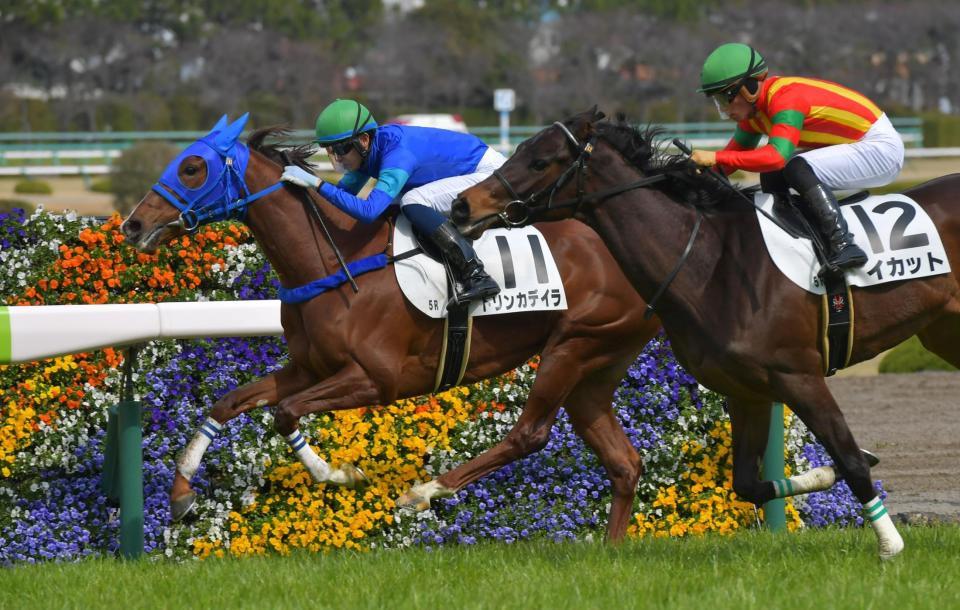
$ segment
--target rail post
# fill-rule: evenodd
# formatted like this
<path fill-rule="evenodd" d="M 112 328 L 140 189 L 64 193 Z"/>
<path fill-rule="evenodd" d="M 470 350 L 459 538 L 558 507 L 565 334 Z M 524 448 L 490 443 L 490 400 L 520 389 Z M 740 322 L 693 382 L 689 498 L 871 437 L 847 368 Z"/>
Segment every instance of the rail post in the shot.
<path fill-rule="evenodd" d="M 120 403 L 109 408 L 108 425 L 104 453 L 104 461 L 101 487 L 111 505 L 119 506 L 120 530 L 120 556 L 126 559 L 137 559 L 144 553 L 144 504 L 143 495 L 141 402 L 133 400 L 133 386 L 132 377 L 136 362 L 137 346 L 131 346 L 127 351 L 124 367 L 124 379 L 123 398 Z"/>
<path fill-rule="evenodd" d="M 784 427 L 783 423 L 784 407 L 782 403 L 772 403 L 771 408 L 771 416 L 766 449 L 763 461 L 762 476 L 763 480 L 783 479 L 785 467 L 784 452 Z M 763 505 L 764 517 L 764 522 L 767 528 L 775 532 L 784 531 L 786 527 L 785 499 L 781 498 L 774 498 Z"/>

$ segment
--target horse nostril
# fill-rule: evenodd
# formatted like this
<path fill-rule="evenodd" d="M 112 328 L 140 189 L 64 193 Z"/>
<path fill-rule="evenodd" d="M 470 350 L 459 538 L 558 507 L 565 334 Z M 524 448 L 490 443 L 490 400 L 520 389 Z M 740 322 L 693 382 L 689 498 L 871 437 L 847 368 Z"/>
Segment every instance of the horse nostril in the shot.
<path fill-rule="evenodd" d="M 453 201 L 451 212 L 451 219 L 456 223 L 461 224 L 468 220 L 469 220 L 469 205 L 463 198 L 459 197 Z"/>
<path fill-rule="evenodd" d="M 142 230 L 142 225 L 140 221 L 133 219 L 129 219 L 121 224 L 121 230 L 128 239 L 131 239 L 139 235 Z"/>

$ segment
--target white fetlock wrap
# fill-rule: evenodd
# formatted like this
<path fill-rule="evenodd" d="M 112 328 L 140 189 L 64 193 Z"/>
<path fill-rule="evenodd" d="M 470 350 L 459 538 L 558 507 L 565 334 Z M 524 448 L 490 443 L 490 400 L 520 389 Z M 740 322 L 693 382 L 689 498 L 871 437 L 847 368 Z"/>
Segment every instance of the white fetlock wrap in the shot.
<path fill-rule="evenodd" d="M 426 483 L 420 484 L 413 487 L 410 491 L 429 501 L 431 498 L 444 498 L 454 496 L 455 490 L 449 489 L 442 485 L 436 479 Z"/>
<path fill-rule="evenodd" d="M 328 463 L 318 457 L 306 441 L 298 429 L 291 434 L 285 437 L 287 441 L 314 480 L 319 483 L 330 482 L 332 471 Z"/>
<path fill-rule="evenodd" d="M 879 554 L 881 560 L 888 560 L 899 554 L 904 549 L 904 543 L 881 500 L 879 496 L 863 505 L 865 518 L 870 522 L 878 538 Z"/>
<path fill-rule="evenodd" d="M 188 445 L 181 456 L 177 464 L 177 471 L 186 479 L 190 481 L 195 474 L 200 464 L 204 453 L 209 446 L 219 433 L 222 427 L 216 420 L 208 417 Z"/>
<path fill-rule="evenodd" d="M 802 474 L 786 479 L 773 480 L 776 497 L 780 498 L 820 491 L 830 488 L 836 482 L 836 475 L 834 469 L 830 466 L 820 466 Z"/>

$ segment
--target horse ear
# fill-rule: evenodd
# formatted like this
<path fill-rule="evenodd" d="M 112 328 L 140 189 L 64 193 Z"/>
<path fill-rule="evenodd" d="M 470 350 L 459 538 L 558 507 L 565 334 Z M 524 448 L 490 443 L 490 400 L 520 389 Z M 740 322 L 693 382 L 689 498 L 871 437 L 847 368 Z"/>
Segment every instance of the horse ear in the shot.
<path fill-rule="evenodd" d="M 228 118 L 227 114 L 223 114 L 218 121 L 210 131 L 209 133 L 212 134 L 222 130 L 223 128 L 227 126 L 228 122 Z"/>
<path fill-rule="evenodd" d="M 246 124 L 250 113 L 246 113 L 229 125 L 223 128 L 221 132 L 216 136 L 214 142 L 218 150 L 225 153 L 235 144 L 238 137 L 242 132 Z"/>
<path fill-rule="evenodd" d="M 594 105 L 591 109 L 590 112 L 593 118 L 592 119 L 594 122 L 602 120 L 606 116 L 603 112 L 598 110 L 598 106 Z"/>

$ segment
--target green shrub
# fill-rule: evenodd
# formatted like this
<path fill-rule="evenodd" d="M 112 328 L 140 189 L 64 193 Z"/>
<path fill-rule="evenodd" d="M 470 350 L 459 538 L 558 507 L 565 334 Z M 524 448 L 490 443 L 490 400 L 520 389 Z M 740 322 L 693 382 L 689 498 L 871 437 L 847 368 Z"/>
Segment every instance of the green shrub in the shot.
<path fill-rule="evenodd" d="M 89 190 L 93 192 L 102 193 L 113 193 L 112 181 L 109 177 L 105 177 L 93 181 L 90 185 Z"/>
<path fill-rule="evenodd" d="M 150 141 L 136 144 L 123 152 L 111 166 L 110 180 L 114 197 L 114 208 L 123 215 L 128 214 L 157 181 L 167 164 L 175 158 L 178 153 L 178 149 L 166 142 Z"/>
<path fill-rule="evenodd" d="M 52 188 L 48 182 L 40 180 L 26 179 L 17 182 L 14 188 L 14 192 L 22 194 L 35 194 L 48 195 L 52 193 Z"/>
<path fill-rule="evenodd" d="M 914 336 L 889 352 L 881 361 L 879 368 L 879 373 L 901 373 L 931 370 L 955 370 L 957 369 L 938 356 L 924 348 L 918 338 Z"/>
<path fill-rule="evenodd" d="M 8 213 L 17 208 L 23 209 L 29 217 L 35 210 L 35 205 L 25 200 L 11 199 L 0 199 L 0 213 Z"/>
<path fill-rule="evenodd" d="M 922 129 L 924 146 L 931 147 L 939 147 L 960 146 L 960 117 L 952 115 L 928 114 L 923 117 L 923 124 Z"/>

